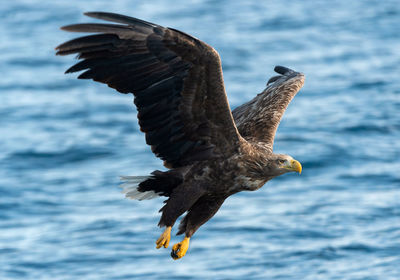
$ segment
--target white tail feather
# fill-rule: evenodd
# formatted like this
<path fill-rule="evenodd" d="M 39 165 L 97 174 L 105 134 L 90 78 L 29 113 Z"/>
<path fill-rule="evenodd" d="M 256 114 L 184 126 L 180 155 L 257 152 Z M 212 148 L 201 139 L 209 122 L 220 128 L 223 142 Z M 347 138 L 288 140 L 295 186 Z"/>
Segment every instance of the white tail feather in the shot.
<path fill-rule="evenodd" d="M 119 186 L 123 188 L 122 193 L 124 193 L 126 198 L 138 200 L 146 200 L 154 198 L 159 196 L 161 196 L 153 191 L 140 192 L 138 189 L 139 184 L 144 181 L 151 177 L 152 176 L 120 176 L 120 178 L 124 183 Z"/>

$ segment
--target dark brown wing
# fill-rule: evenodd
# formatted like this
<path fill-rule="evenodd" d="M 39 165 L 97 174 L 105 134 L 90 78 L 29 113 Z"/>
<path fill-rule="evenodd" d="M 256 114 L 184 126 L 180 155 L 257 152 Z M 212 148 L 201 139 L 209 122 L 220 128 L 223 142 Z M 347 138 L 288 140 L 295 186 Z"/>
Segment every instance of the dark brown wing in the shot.
<path fill-rule="evenodd" d="M 134 102 L 137 106 L 139 123 L 142 131 L 146 133 L 146 141 L 151 147 L 153 152 L 162 159 L 167 167 L 175 167 L 184 166 L 194 161 L 208 159 L 214 157 L 226 156 L 238 148 L 240 136 L 234 123 L 225 92 L 219 55 L 213 48 L 201 41 L 182 32 L 147 22 L 134 18 L 116 14 L 99 12 L 91 12 L 84 15 L 123 24 L 79 24 L 62 27 L 65 31 L 100 33 L 71 40 L 57 47 L 57 55 L 65 55 L 77 53 L 81 61 L 67 70 L 66 73 L 85 70 L 78 79 L 91 79 L 104 83 L 122 93 L 133 93 L 135 97 Z"/>
<path fill-rule="evenodd" d="M 281 75 L 273 77 L 268 81 L 267 88 L 250 101 L 236 108 L 233 112 L 235 122 L 241 136 L 247 140 L 262 142 L 272 151 L 275 134 L 281 119 L 289 103 L 304 84 L 304 75 L 282 66 L 276 66 L 274 70 Z"/>

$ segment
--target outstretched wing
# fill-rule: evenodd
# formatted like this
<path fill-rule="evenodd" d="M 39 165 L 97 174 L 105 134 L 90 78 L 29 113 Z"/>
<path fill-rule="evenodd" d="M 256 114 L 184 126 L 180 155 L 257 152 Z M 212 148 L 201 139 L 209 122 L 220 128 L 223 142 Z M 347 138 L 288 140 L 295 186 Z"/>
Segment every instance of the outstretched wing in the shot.
<path fill-rule="evenodd" d="M 273 77 L 268 81 L 266 89 L 250 101 L 236 108 L 233 112 L 235 122 L 241 136 L 247 140 L 262 142 L 272 151 L 275 134 L 281 119 L 289 103 L 304 84 L 304 75 L 282 66 L 276 66 L 274 70 L 281 75 Z"/>
<path fill-rule="evenodd" d="M 218 53 L 209 45 L 185 33 L 134 18 L 116 14 L 99 12 L 91 12 L 84 15 L 96 18 L 116 22 L 121 24 L 78 24 L 61 27 L 65 31 L 100 33 L 75 39 L 62 44 L 56 48 L 58 56 L 77 53 L 81 61 L 67 70 L 66 73 L 85 70 L 78 79 L 91 79 L 104 83 L 122 93 L 133 93 L 138 112 L 139 125 L 146 136 L 146 141 L 151 147 L 156 156 L 164 160 L 164 165 L 170 168 L 184 166 L 192 162 L 226 155 L 238 148 L 240 137 L 232 117 L 224 87 L 221 64 Z"/>

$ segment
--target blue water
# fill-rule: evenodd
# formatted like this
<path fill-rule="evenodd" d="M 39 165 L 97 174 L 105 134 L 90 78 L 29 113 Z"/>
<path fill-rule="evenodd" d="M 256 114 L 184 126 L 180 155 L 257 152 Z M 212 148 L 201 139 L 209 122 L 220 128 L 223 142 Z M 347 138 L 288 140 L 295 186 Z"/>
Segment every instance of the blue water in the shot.
<path fill-rule="evenodd" d="M 398 1 L 178 1 L 97 1 L 4 0 L 0 8 L 0 279 L 391 279 L 400 279 L 400 7 Z M 154 243 L 161 231 L 157 226 L 162 199 L 141 202 L 125 200 L 118 187 L 120 175 L 145 175 L 161 166 L 161 162 L 153 156 L 139 131 L 131 96 L 118 94 L 104 85 L 74 79 L 76 75 L 63 75 L 64 71 L 74 62 L 73 57 L 54 57 L 54 46 L 77 35 L 60 31 L 59 26 L 89 20 L 81 12 L 95 10 L 119 12 L 182 30 L 206 41 L 218 50 L 222 58 L 226 87 L 232 107 L 238 106 L 262 90 L 275 65 L 284 65 L 306 74 L 306 84 L 290 105 L 278 130 L 275 150 L 292 156 L 302 162 L 304 170 L 302 175 L 290 174 L 272 180 L 258 192 L 240 193 L 228 199 L 216 216 L 196 232 L 187 256 L 176 262 L 169 257 L 170 250 L 156 250 Z M 174 236 L 173 243 L 181 239 Z"/>

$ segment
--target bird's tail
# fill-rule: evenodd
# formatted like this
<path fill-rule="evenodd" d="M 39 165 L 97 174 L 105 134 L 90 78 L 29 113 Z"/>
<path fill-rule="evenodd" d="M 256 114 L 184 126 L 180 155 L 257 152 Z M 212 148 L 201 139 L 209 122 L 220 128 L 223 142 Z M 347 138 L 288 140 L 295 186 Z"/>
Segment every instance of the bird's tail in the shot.
<path fill-rule="evenodd" d="M 161 196 L 169 197 L 175 187 L 182 183 L 182 178 L 176 174 L 170 171 L 164 172 L 156 170 L 148 176 L 122 176 L 120 177 L 123 182 L 121 186 L 123 188 L 122 193 L 124 193 L 127 198 L 138 200 L 146 200 Z"/>

